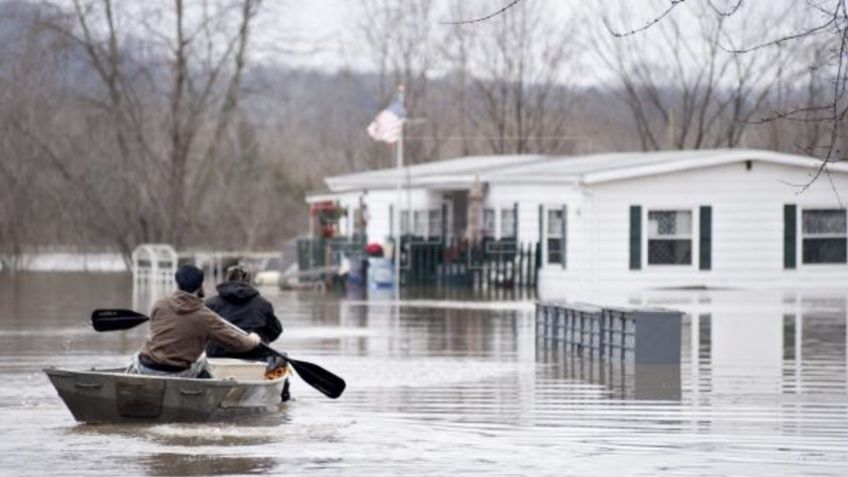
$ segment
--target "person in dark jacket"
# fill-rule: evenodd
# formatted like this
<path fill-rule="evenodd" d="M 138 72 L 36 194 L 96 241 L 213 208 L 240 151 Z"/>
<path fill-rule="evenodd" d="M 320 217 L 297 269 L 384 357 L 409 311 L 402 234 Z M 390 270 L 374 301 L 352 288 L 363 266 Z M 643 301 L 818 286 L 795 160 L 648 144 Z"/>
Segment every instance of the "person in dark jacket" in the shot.
<path fill-rule="evenodd" d="M 228 321 L 246 331 L 258 334 L 264 343 L 270 343 L 277 339 L 282 332 L 282 325 L 274 313 L 274 309 L 270 302 L 261 296 L 258 291 L 250 284 L 251 275 L 245 266 L 234 266 L 227 270 L 226 281 L 217 285 L 218 296 L 206 300 L 207 307 Z M 214 343 L 209 343 L 205 351 L 209 357 L 225 357 L 259 361 L 267 361 L 269 354 L 260 348 L 245 352 L 232 352 Z"/>

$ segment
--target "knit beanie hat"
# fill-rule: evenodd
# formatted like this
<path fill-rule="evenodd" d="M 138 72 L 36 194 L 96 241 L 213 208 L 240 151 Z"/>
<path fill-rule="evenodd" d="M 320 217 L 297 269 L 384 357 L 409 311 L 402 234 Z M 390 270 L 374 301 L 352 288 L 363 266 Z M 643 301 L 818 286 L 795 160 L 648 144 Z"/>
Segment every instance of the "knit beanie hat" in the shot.
<path fill-rule="evenodd" d="M 193 293 L 202 287 L 204 279 L 204 275 L 203 271 L 193 265 L 181 265 L 178 269 L 175 275 L 175 280 L 179 289 L 186 292 Z"/>

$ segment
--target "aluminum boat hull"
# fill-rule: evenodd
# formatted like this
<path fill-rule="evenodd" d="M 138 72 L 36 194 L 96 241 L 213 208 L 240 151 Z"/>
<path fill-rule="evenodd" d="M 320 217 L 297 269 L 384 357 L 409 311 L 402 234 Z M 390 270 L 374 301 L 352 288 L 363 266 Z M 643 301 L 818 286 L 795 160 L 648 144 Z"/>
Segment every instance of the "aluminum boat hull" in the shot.
<path fill-rule="evenodd" d="M 224 364 L 213 365 L 217 379 L 198 379 L 140 375 L 124 373 L 124 368 L 94 369 L 83 371 L 49 368 L 44 370 L 61 398 L 77 421 L 88 423 L 127 423 L 202 422 L 227 419 L 240 416 L 281 412 L 281 392 L 289 376 L 288 370 L 284 376 L 271 380 L 265 380 L 260 377 L 265 364 L 227 360 Z"/>

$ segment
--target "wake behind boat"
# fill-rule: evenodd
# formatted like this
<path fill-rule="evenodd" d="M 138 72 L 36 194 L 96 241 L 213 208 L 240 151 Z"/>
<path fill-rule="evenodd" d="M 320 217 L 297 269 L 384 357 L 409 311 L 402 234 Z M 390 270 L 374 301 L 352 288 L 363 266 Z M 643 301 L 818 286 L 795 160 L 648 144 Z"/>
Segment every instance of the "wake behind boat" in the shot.
<path fill-rule="evenodd" d="M 212 379 L 183 378 L 124 373 L 125 368 L 94 369 L 83 371 L 49 368 L 43 369 L 76 421 L 90 423 L 131 423 L 202 422 L 227 419 L 238 416 L 273 413 L 281 411 L 281 394 L 291 374 L 289 367 L 279 368 L 283 371 L 266 377 L 264 363 L 222 358 L 208 360 Z"/>

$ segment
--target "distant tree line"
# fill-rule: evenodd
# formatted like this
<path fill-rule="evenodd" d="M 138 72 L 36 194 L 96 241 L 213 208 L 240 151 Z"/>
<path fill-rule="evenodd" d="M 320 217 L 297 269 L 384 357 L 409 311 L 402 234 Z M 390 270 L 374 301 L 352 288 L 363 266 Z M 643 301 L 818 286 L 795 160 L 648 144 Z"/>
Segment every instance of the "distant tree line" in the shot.
<path fill-rule="evenodd" d="M 298 69 L 255 53 L 258 21 L 270 6 L 263 0 L 117 2 L 113 0 L 75 0 L 61 3 L 10 1 L 0 2 L 0 260 L 8 270 L 23 252 L 54 246 L 117 251 L 127 257 L 139 242 L 167 242 L 183 248 L 273 249 L 306 229 L 305 191 L 321 188 L 326 175 L 392 166 L 392 149 L 368 139 L 364 127 L 403 83 L 411 121 L 406 130 L 407 161 L 417 163 L 472 154 L 580 154 L 604 151 L 731 147 L 754 147 L 795 152 L 816 151 L 831 140 L 830 130 L 819 122 L 798 120 L 793 124 L 766 120 L 780 110 L 813 115 L 812 107 L 830 94 L 827 72 L 813 67 L 831 55 L 813 41 L 740 55 L 725 50 L 739 46 L 724 20 L 706 16 L 689 24 L 670 16 L 643 34 L 616 38 L 588 10 L 566 22 L 549 16 L 545 0 L 523 1 L 484 22 L 451 23 L 451 19 L 486 17 L 466 3 L 428 0 L 363 0 L 365 22 L 358 27 L 357 55 L 368 57 L 369 72 L 346 67 L 334 72 Z M 622 8 L 607 13 L 608 25 L 630 14 Z M 753 18 L 745 31 L 754 38 L 763 32 Z"/>

